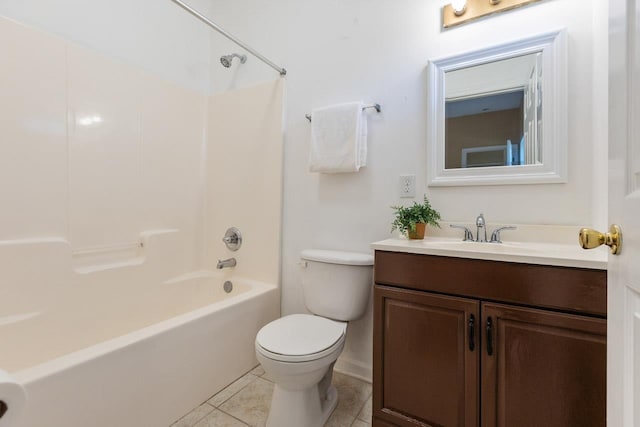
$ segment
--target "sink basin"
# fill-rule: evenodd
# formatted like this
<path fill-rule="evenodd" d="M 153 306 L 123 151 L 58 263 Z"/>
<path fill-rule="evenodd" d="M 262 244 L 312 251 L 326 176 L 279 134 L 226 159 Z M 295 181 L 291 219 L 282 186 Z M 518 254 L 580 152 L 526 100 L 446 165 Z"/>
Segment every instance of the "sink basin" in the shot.
<path fill-rule="evenodd" d="M 485 253 L 514 254 L 531 255 L 544 253 L 551 248 L 541 248 L 531 244 L 516 243 L 510 242 L 498 243 L 494 243 L 467 241 L 437 239 L 429 240 L 422 240 L 424 246 L 442 250 L 469 251 Z"/>

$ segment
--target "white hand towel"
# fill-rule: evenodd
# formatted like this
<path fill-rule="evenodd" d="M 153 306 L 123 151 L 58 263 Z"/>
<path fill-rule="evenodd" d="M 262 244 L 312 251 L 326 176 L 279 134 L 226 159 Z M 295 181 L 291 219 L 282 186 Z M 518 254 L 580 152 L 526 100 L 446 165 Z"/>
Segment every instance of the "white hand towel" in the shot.
<path fill-rule="evenodd" d="M 367 125 L 362 102 L 352 102 L 313 110 L 312 114 L 311 137 L 311 146 L 309 162 L 309 168 L 311 172 L 333 173 L 356 172 L 362 167 L 366 165 L 367 145 Z"/>

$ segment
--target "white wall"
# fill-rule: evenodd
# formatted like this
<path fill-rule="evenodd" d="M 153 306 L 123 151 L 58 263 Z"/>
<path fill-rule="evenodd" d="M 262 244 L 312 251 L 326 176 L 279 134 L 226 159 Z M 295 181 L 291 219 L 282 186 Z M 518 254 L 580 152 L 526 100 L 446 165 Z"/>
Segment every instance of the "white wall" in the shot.
<path fill-rule="evenodd" d="M 601 197 L 594 192 L 606 179 L 606 169 L 585 167 L 596 164 L 607 148 L 602 129 L 606 129 L 606 82 L 606 13 L 596 0 L 550 0 L 445 31 L 440 26 L 442 0 L 348 0 L 344 1 L 276 0 L 265 2 L 258 0 L 213 0 L 212 15 L 238 36 L 288 69 L 283 238 L 283 314 L 304 311 L 297 260 L 301 249 L 313 247 L 368 251 L 370 242 L 388 237 L 392 213 L 388 206 L 402 202 L 398 197 L 398 175 L 417 174 L 417 195 L 426 192 L 445 220 L 470 222 L 483 211 L 489 223 L 556 224 L 578 226 L 600 225 L 606 221 L 606 208 L 595 201 Z M 569 136 L 570 170 L 568 184 L 547 185 L 426 188 L 426 66 L 429 59 L 491 45 L 500 41 L 555 29 L 566 26 L 569 37 Z M 383 113 L 370 116 L 369 164 L 357 174 L 321 175 L 308 173 L 306 164 L 309 148 L 309 124 L 303 115 L 315 107 L 357 99 L 382 103 Z M 274 78 L 275 72 L 265 66 L 237 67 L 227 71 L 213 62 L 232 47 L 212 36 L 213 92 Z M 347 346 L 341 360 L 343 366 L 357 373 L 369 372 L 371 362 L 371 313 L 363 319 L 350 325 Z"/>
<path fill-rule="evenodd" d="M 67 0 L 0 0 L 0 15 L 54 34 L 96 51 L 140 67 L 165 79 L 204 93 L 209 92 L 209 30 L 169 0 L 111 0 L 107 1 Z M 204 11 L 208 11 L 210 0 L 191 0 L 190 3 Z"/>

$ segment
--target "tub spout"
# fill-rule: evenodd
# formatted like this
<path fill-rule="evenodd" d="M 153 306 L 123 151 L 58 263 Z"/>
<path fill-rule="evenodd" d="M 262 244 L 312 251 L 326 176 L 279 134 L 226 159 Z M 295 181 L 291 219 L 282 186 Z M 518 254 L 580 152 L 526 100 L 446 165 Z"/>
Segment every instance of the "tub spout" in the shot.
<path fill-rule="evenodd" d="M 234 258 L 231 258 L 223 260 L 218 260 L 217 267 L 217 269 L 220 269 L 234 267 L 236 266 L 236 259 Z"/>

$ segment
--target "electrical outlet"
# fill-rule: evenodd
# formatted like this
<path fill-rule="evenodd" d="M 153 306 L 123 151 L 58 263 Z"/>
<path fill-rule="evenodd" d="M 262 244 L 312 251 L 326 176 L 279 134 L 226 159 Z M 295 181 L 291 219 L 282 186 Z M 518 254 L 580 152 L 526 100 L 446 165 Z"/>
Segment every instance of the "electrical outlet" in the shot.
<path fill-rule="evenodd" d="M 411 198 L 415 197 L 416 177 L 415 175 L 400 175 L 400 198 Z"/>

